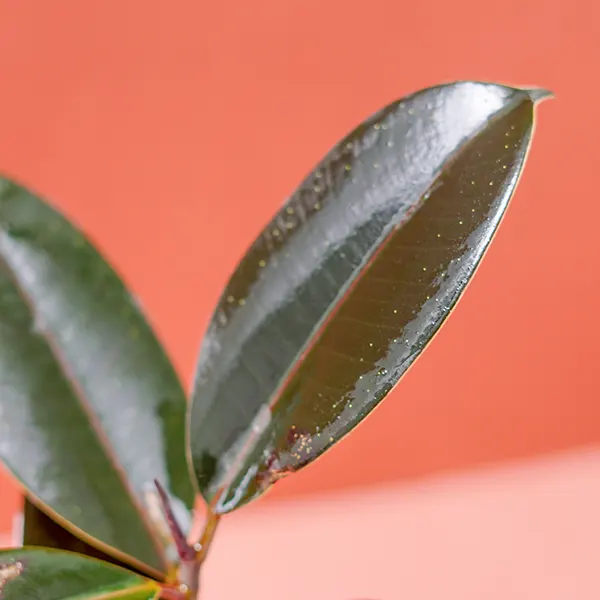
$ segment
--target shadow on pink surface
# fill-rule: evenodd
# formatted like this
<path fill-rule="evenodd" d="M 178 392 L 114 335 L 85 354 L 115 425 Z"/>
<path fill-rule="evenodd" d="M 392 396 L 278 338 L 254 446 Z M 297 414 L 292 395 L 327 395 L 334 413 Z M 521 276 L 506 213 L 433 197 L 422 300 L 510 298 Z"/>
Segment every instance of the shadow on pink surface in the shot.
<path fill-rule="evenodd" d="M 600 520 L 597 515 L 600 498 L 600 449 L 594 448 L 466 474 L 432 478 L 419 484 L 386 486 L 375 489 L 326 495 L 310 499 L 251 505 L 225 518 L 203 574 L 205 600 L 254 597 L 293 600 L 389 600 L 415 598 L 422 600 L 494 600 L 543 598 L 547 600 L 596 600 L 600 595 L 600 579 L 596 576 L 600 551 Z"/>

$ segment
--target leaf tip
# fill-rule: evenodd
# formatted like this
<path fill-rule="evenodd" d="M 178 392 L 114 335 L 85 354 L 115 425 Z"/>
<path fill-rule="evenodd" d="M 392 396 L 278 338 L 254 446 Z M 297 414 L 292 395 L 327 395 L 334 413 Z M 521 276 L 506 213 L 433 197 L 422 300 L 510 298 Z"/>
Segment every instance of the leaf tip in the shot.
<path fill-rule="evenodd" d="M 555 94 L 551 91 L 543 88 L 530 88 L 526 90 L 534 104 L 538 104 L 544 100 L 551 99 L 555 98 Z"/>

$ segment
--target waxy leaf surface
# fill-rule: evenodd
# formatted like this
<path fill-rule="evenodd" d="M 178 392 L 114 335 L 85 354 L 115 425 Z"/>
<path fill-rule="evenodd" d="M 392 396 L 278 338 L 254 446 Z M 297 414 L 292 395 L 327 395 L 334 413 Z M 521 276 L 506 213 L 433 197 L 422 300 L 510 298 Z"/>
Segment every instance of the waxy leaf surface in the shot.
<path fill-rule="evenodd" d="M 50 516 L 90 543 L 124 560 L 146 564 L 154 573 L 166 571 L 168 546 L 152 480 L 157 477 L 171 494 L 178 515 L 185 525 L 194 498 L 185 457 L 185 395 L 172 367 L 134 300 L 113 270 L 75 227 L 45 202 L 13 182 L 0 177 L 0 458 Z"/>
<path fill-rule="evenodd" d="M 159 586 L 155 582 L 113 565 L 73 553 L 39 548 L 21 548 L 0 551 L 0 600 L 151 600 L 158 598 Z"/>
<path fill-rule="evenodd" d="M 532 133 L 535 103 L 549 94 L 541 90 L 525 90 L 474 82 L 459 82 L 424 90 L 385 107 L 342 140 L 303 182 L 253 244 L 231 278 L 219 302 L 202 345 L 195 383 L 188 435 L 198 487 L 217 512 L 228 512 L 263 493 L 277 479 L 310 463 L 350 431 L 383 399 L 424 349 L 449 314 L 473 274 L 503 216 L 523 166 Z"/>

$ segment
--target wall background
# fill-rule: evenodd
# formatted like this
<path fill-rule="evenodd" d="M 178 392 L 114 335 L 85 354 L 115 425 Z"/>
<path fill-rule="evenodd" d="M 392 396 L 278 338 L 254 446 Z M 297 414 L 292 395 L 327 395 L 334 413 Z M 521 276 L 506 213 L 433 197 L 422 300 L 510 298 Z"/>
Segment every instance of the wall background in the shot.
<path fill-rule="evenodd" d="M 366 116 L 398 97 L 428 85 L 458 79 L 480 79 L 549 87 L 558 99 L 542 104 L 529 164 L 502 228 L 467 294 L 441 334 L 380 409 L 359 430 L 312 467 L 279 484 L 263 506 L 336 492 L 343 494 L 411 484 L 424 477 L 464 471 L 597 446 L 600 441 L 600 406 L 595 362 L 600 331 L 600 254 L 598 250 L 597 141 L 600 130 L 597 71 L 600 64 L 600 9 L 594 1 L 505 0 L 499 4 L 467 0 L 419 2 L 312 0 L 297 3 L 266 0 L 201 3 L 189 1 L 127 0 L 37 2 L 0 0 L 0 170 L 50 198 L 89 234 L 135 290 L 189 388 L 200 339 L 221 290 L 240 257 L 275 210 L 331 145 Z M 0 532 L 7 529 L 19 500 L 14 486 L 0 473 Z M 549 523 L 590 507 L 573 487 L 570 499 Z M 395 549 L 387 545 L 378 555 L 388 561 Z M 543 495 L 532 497 L 527 501 L 547 505 Z M 528 535 L 526 518 L 517 540 Z M 582 519 L 599 520 L 593 510 Z"/>

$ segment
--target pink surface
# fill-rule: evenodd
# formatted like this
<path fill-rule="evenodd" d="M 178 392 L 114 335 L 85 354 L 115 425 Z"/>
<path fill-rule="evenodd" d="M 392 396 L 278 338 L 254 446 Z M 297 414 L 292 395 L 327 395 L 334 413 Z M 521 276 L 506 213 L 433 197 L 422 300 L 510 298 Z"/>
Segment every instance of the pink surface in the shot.
<path fill-rule="evenodd" d="M 206 568 L 206 600 L 249 597 L 294 600 L 348 600 L 358 598 L 375 598 L 391 600 L 597 600 L 600 596 L 600 519 L 589 519 L 600 507 L 600 448 L 462 475 L 432 478 L 417 485 L 398 485 L 310 500 L 250 507 L 225 521 Z"/>
<path fill-rule="evenodd" d="M 431 478 L 418 484 L 386 486 L 365 491 L 328 494 L 318 498 L 252 505 L 225 518 L 205 568 L 203 600 L 258 598 L 265 600 L 348 600 L 362 598 L 401 600 L 597 600 L 600 596 L 600 518 L 590 519 L 600 507 L 600 448 L 592 449 L 461 475 Z"/>

